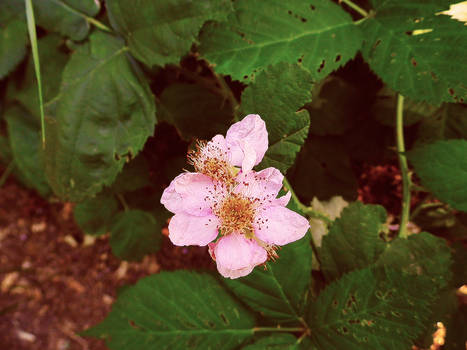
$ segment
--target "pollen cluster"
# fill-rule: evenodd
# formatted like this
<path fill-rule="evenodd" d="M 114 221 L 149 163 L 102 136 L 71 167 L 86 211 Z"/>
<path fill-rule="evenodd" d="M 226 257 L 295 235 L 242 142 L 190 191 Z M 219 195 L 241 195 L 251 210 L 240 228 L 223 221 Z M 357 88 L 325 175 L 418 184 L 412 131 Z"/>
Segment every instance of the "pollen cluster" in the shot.
<path fill-rule="evenodd" d="M 214 213 L 219 217 L 221 224 L 219 228 L 222 235 L 227 235 L 236 232 L 243 233 L 248 238 L 254 238 L 254 232 L 253 223 L 255 216 L 256 210 L 254 201 L 239 194 L 231 193 L 222 202 L 214 204 Z"/>
<path fill-rule="evenodd" d="M 201 141 L 197 141 L 196 148 L 188 152 L 188 163 L 193 165 L 196 171 L 212 178 L 220 183 L 231 185 L 235 184 L 235 169 L 229 164 L 228 159 L 227 152 L 223 151 L 212 142 Z"/>

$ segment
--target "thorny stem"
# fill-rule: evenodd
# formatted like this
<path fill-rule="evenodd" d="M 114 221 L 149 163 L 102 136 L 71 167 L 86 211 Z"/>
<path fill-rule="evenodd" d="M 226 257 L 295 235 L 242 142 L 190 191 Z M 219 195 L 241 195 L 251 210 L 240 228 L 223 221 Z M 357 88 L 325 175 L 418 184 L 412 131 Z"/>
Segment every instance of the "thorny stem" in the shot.
<path fill-rule="evenodd" d="M 91 24 L 92 24 L 98 28 L 104 31 L 108 32 L 112 32 L 112 30 L 104 24 L 101 22 L 92 17 L 85 16 L 83 15 L 87 21 Z"/>
<path fill-rule="evenodd" d="M 354 3 L 350 0 L 339 0 L 339 3 L 344 3 L 351 8 L 360 14 L 364 17 L 368 17 L 369 15 L 369 13 L 365 10 L 363 9 L 359 6 Z"/>
<path fill-rule="evenodd" d="M 233 92 L 229 86 L 226 82 L 223 76 L 215 72 L 213 68 L 210 65 L 209 68 L 211 72 L 215 78 L 221 89 L 221 90 L 227 101 L 229 101 L 234 113 L 234 121 L 239 121 L 238 118 L 237 114 L 234 112 L 239 108 L 239 104 L 233 93 Z"/>
<path fill-rule="evenodd" d="M 253 332 L 299 332 L 304 332 L 305 330 L 304 328 L 298 327 L 254 327 L 253 330 Z"/>
<path fill-rule="evenodd" d="M 10 175 L 14 168 L 14 161 L 11 161 L 8 165 L 7 167 L 0 178 L 0 187 L 2 187 L 6 181 L 9 175 Z"/>
<path fill-rule="evenodd" d="M 402 210 L 400 222 L 399 236 L 406 239 L 408 235 L 407 226 L 410 215 L 410 187 L 411 181 L 405 151 L 403 128 L 403 115 L 404 97 L 398 93 L 396 116 L 396 142 L 399 161 L 402 177 Z"/>

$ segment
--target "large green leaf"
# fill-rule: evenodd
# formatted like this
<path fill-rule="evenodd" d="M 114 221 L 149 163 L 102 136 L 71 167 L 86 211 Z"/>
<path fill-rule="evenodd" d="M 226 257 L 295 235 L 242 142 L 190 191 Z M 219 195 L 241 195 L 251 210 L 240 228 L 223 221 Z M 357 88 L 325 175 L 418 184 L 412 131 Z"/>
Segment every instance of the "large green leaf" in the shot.
<path fill-rule="evenodd" d="M 128 158 L 133 158 L 142 148 L 146 140 L 153 132 L 155 121 L 155 109 L 154 100 L 146 81 L 141 76 L 136 67 L 125 54 L 126 49 L 119 39 L 96 31 L 90 37 L 90 41 L 78 49 L 73 55 L 63 72 L 61 89 L 57 97 L 48 103 L 49 107 L 55 103 L 56 119 L 49 118 L 46 131 L 47 145 L 47 176 L 56 194 L 66 199 L 79 201 L 100 191 L 103 185 L 110 185 Z"/>
<path fill-rule="evenodd" d="M 113 307 L 111 312 L 103 322 L 87 331 L 85 335 L 98 336 L 107 340 L 107 344 L 111 350 L 120 350 L 127 349 L 136 350 L 159 349 L 181 350 L 194 349 L 219 349 L 228 350 L 236 348 L 244 341 L 252 336 L 255 324 L 252 315 L 240 304 L 221 286 L 220 282 L 210 275 L 184 271 L 164 272 L 142 279 L 134 286 L 123 290 Z"/>
<path fill-rule="evenodd" d="M 93 0 L 33 0 L 35 18 L 38 25 L 50 31 L 58 32 L 65 36 L 77 41 L 85 39 L 91 26 L 86 18 L 95 16 L 100 11 L 100 5 L 99 1 Z"/>
<path fill-rule="evenodd" d="M 406 239 L 402 238 L 398 238 L 391 242 L 385 251 L 378 259 L 377 264 L 381 266 L 390 266 L 399 270 L 416 275 L 424 275 L 430 277 L 434 285 L 440 289 L 446 287 L 451 277 L 450 270 L 452 263 L 450 248 L 447 245 L 445 240 L 437 237 L 423 231 L 422 233 L 410 236 Z"/>
<path fill-rule="evenodd" d="M 310 101 L 313 82 L 311 75 L 297 64 L 280 63 L 269 67 L 258 75 L 253 83 L 245 89 L 242 95 L 241 111 L 243 115 L 250 114 L 259 114 L 266 123 L 269 139 L 269 147 L 261 164 L 263 168 L 271 166 L 278 168 L 284 174 L 293 163 L 307 136 L 309 125 L 309 113 L 303 110 L 298 111 L 305 103 Z"/>
<path fill-rule="evenodd" d="M 163 120 L 175 125 L 183 138 L 189 140 L 194 138 L 203 139 L 209 139 L 216 134 L 221 133 L 225 133 L 233 118 L 233 107 L 230 102 L 220 95 L 201 85 L 184 83 L 175 83 L 165 88 L 159 98 L 158 109 L 158 120 Z"/>
<path fill-rule="evenodd" d="M 311 265 L 312 253 L 310 245 L 310 236 L 308 235 L 302 239 L 285 246 L 278 252 L 279 257 L 276 261 L 267 263 L 265 269 L 259 268 L 254 269 L 252 273 L 245 277 L 233 280 L 225 279 L 225 282 L 240 299 L 254 309 L 261 312 L 263 316 L 273 320 L 273 322 L 282 322 L 294 323 L 300 326 L 303 309 L 310 283 L 311 273 Z"/>
<path fill-rule="evenodd" d="M 181 57 L 187 53 L 195 40 L 202 25 L 208 20 L 223 20 L 231 10 L 230 0 L 205 0 L 201 1 L 179 0 L 162 0 L 158 1 L 148 0 L 133 1 L 121 0 L 106 0 L 109 17 L 113 27 L 124 36 L 134 56 L 149 66 L 158 65 L 164 65 L 168 63 L 178 63 Z"/>
<path fill-rule="evenodd" d="M 432 285 L 431 280 L 421 276 L 415 277 L 402 272 L 388 269 L 374 269 L 369 268 L 350 272 L 327 287 L 309 308 L 308 317 L 313 344 L 319 349 L 334 350 L 370 350 L 379 349 L 392 350 L 409 349 L 412 341 L 425 329 L 436 287 Z"/>
<path fill-rule="evenodd" d="M 114 221 L 118 210 L 118 202 L 114 196 L 106 191 L 104 192 L 77 204 L 74 209 L 74 217 L 76 222 L 86 234 L 99 235 L 104 234 L 110 231 L 110 228 Z"/>
<path fill-rule="evenodd" d="M 26 54 L 26 47 L 28 43 L 28 38 L 27 27 L 24 18 L 24 2 L 15 0 L 2 0 L 0 3 L 0 79 L 4 78 L 11 71 L 16 67 Z"/>
<path fill-rule="evenodd" d="M 414 149 L 408 153 L 410 161 L 414 167 L 417 174 L 420 178 L 423 186 L 430 190 L 436 197 L 455 208 L 463 211 L 467 211 L 467 140 L 459 139 L 460 140 L 438 141 L 438 142 Z"/>
<path fill-rule="evenodd" d="M 394 90 L 399 92 L 403 95 L 418 100 L 425 100 L 437 105 L 444 101 L 464 101 L 467 97 L 467 66 L 463 63 L 467 54 L 467 32 L 461 22 L 452 19 L 448 16 L 439 14 L 442 10 L 447 10 L 452 2 L 451 0 L 395 0 L 391 1 L 381 0 L 371 0 L 376 14 L 363 22 L 361 26 L 364 34 L 363 55 L 374 71 Z"/>
<path fill-rule="evenodd" d="M 329 233 L 323 237 L 322 244 L 319 253 L 322 271 L 328 281 L 333 280 L 338 278 L 347 272 L 360 268 L 366 267 L 374 263 L 385 248 L 385 244 L 378 234 L 383 230 L 386 219 L 386 212 L 383 207 L 376 205 L 365 205 L 358 201 L 352 203 L 343 210 L 340 217 L 333 222 L 329 229 Z"/>
<path fill-rule="evenodd" d="M 354 25 L 350 16 L 337 5 L 328 0 L 314 0 L 310 2 L 298 0 L 288 1 L 237 0 L 234 4 L 235 12 L 231 14 L 225 22 L 217 23 L 210 22 L 202 30 L 200 36 L 201 45 L 200 50 L 202 55 L 209 61 L 215 64 L 217 73 L 229 74 L 235 79 L 251 79 L 257 70 L 280 62 L 299 63 L 311 71 L 314 77 L 320 79 L 352 58 L 361 45 L 361 37 L 359 29 Z"/>
<path fill-rule="evenodd" d="M 276 334 L 270 336 L 261 338 L 257 340 L 253 343 L 246 346 L 241 349 L 243 350 L 296 350 L 300 349 L 300 345 L 298 342 L 296 337 L 289 333 L 282 333 Z"/>
<path fill-rule="evenodd" d="M 153 215 L 147 212 L 139 210 L 129 210 L 121 213 L 115 218 L 111 230 L 110 244 L 112 248 L 112 252 L 119 258 L 127 260 L 141 260 L 146 254 L 156 252 L 160 248 L 162 237 L 161 229 L 166 222 L 160 222 L 155 219 Z"/>
<path fill-rule="evenodd" d="M 58 94 L 63 70 L 69 57 L 60 48 L 63 39 L 57 34 L 50 34 L 38 40 L 39 61 L 43 63 L 41 67 L 42 92 L 44 101 L 48 101 Z M 24 76 L 19 82 L 10 82 L 8 91 L 10 99 L 15 99 L 21 103 L 31 113 L 39 120 L 40 116 L 38 91 L 33 59 L 32 56 L 28 60 Z"/>
<path fill-rule="evenodd" d="M 44 170 L 44 161 L 41 149 L 40 134 L 40 128 L 34 116 L 29 113 L 22 107 L 14 105 L 5 112 L 5 118 L 7 122 L 9 139 L 12 152 L 15 164 L 21 174 L 21 178 L 27 186 L 34 188 L 43 196 L 50 195 L 50 188 L 45 177 Z"/>

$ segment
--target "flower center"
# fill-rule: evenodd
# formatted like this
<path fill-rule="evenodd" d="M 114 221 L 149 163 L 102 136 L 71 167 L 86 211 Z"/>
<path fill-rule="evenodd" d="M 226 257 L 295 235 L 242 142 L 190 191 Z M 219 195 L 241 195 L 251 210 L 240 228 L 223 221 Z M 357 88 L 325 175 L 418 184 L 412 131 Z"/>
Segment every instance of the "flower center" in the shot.
<path fill-rule="evenodd" d="M 196 149 L 188 152 L 188 163 L 194 165 L 195 171 L 210 177 L 215 180 L 221 183 L 224 183 L 231 186 L 235 184 L 235 177 L 238 172 L 235 167 L 231 166 L 227 160 L 227 153 L 213 143 L 204 141 L 197 141 Z"/>
<path fill-rule="evenodd" d="M 238 194 L 231 193 L 221 202 L 213 208 L 214 213 L 217 215 L 221 222 L 220 231 L 222 235 L 227 235 L 236 232 L 243 233 L 248 238 L 253 238 L 254 234 L 253 221 L 255 216 L 256 208 L 255 202 Z"/>

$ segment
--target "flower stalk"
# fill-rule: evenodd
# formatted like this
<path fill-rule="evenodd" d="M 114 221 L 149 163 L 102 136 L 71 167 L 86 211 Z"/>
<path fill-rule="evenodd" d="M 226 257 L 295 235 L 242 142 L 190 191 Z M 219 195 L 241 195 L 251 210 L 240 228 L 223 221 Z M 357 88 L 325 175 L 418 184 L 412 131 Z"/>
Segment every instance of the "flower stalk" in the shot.
<path fill-rule="evenodd" d="M 405 149 L 403 129 L 403 115 L 404 97 L 398 93 L 396 115 L 396 143 L 399 161 L 402 177 L 402 208 L 399 232 L 399 237 L 407 238 L 408 234 L 407 225 L 409 221 L 410 213 L 410 201 L 411 193 L 410 195 L 411 178 L 408 167 L 407 159 L 405 153 Z"/>

